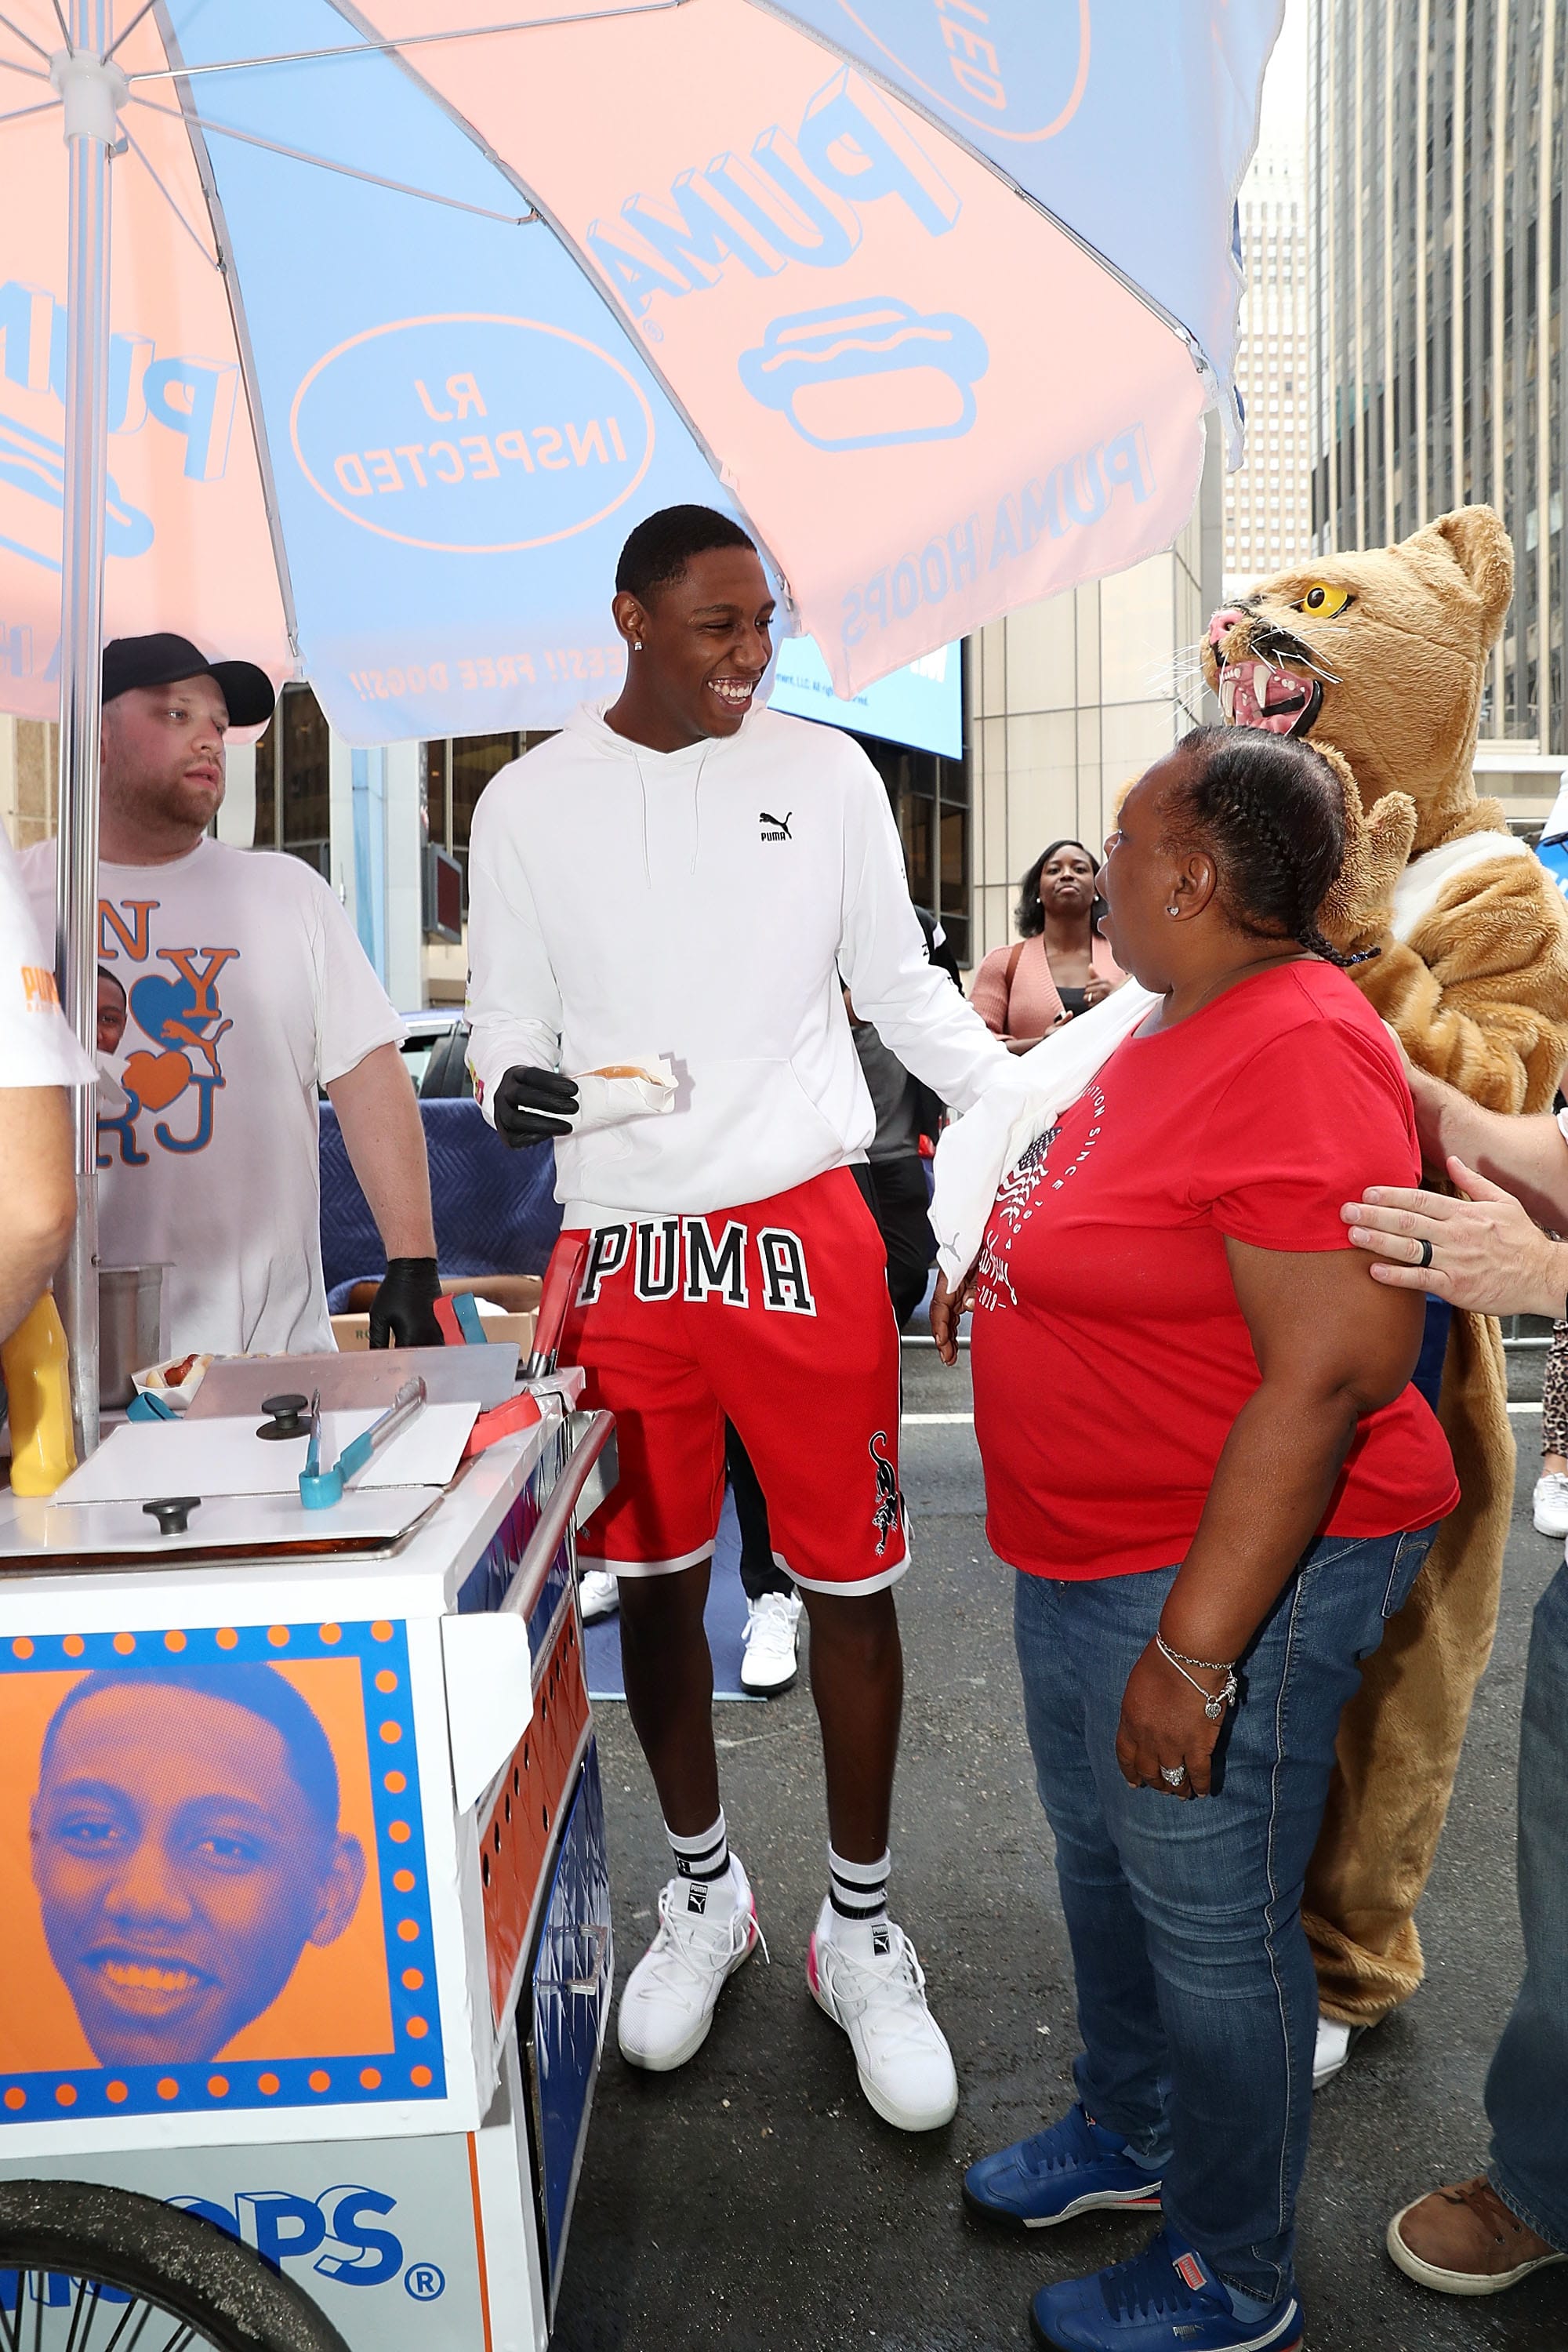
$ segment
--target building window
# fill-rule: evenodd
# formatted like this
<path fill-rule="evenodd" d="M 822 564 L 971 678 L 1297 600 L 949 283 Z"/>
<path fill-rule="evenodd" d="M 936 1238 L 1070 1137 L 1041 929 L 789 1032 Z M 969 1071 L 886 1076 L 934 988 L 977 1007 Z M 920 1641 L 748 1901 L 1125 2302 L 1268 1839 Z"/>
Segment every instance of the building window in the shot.
<path fill-rule="evenodd" d="M 970 792 L 967 762 L 863 736 L 855 737 L 883 779 L 901 835 L 911 899 L 940 920 L 960 964 L 967 968 L 971 962 L 970 887 Z"/>
<path fill-rule="evenodd" d="M 328 723 L 310 687 L 289 684 L 282 690 L 274 717 L 255 749 L 256 807 L 254 846 L 282 850 L 298 856 L 330 880 L 330 736 Z"/>
<path fill-rule="evenodd" d="M 542 730 L 433 740 L 422 746 L 422 793 L 427 842 L 456 858 L 463 874 L 463 910 L 467 914 L 468 851 L 472 817 L 480 794 L 496 773 L 554 730 Z"/>

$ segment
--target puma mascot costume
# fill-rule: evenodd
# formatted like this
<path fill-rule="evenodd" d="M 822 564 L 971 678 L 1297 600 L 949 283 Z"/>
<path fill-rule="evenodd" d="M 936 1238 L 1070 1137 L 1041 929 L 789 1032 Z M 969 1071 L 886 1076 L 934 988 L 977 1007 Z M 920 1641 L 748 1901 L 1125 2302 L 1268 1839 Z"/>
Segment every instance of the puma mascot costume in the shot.
<path fill-rule="evenodd" d="M 1546 1111 L 1568 1052 L 1568 909 L 1537 860 L 1508 830 L 1499 803 L 1476 798 L 1472 771 L 1484 673 L 1512 593 L 1511 547 L 1495 511 L 1478 505 L 1447 514 L 1395 547 L 1311 559 L 1215 614 L 1205 650 L 1205 671 L 1228 721 L 1307 736 L 1340 769 L 1357 830 L 1344 875 L 1321 919 L 1337 947 L 1380 950 L 1352 975 L 1413 1060 L 1484 1106 L 1509 1113 Z M 1419 1985 L 1424 1965 L 1414 1917 L 1443 1827 L 1472 1697 L 1493 1639 L 1515 1472 L 1498 1323 L 1430 1303 L 1427 1344 L 1443 1346 L 1439 1416 L 1451 1445 L 1463 1495 L 1342 1718 L 1335 1780 L 1307 1885 L 1306 1913 L 1324 2014 L 1352 2027 L 1376 2023 Z"/>

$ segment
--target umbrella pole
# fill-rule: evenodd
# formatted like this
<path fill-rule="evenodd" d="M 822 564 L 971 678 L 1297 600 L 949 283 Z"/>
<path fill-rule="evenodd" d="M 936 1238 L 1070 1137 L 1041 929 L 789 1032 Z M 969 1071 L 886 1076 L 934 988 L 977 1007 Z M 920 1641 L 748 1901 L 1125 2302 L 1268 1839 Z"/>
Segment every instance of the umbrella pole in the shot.
<path fill-rule="evenodd" d="M 69 0 L 70 48 L 51 61 L 51 77 L 63 100 L 68 158 L 68 239 L 63 509 L 57 934 L 59 986 L 66 1019 L 89 1056 L 96 1044 L 100 748 L 110 307 L 110 152 L 121 138 L 117 111 L 128 90 L 123 72 L 102 56 L 110 41 L 110 0 Z M 98 1445 L 100 1430 L 97 1152 L 94 1087 L 85 1083 L 71 1089 L 77 1216 L 71 1244 L 54 1285 L 68 1341 L 78 1448 L 83 1457 Z"/>

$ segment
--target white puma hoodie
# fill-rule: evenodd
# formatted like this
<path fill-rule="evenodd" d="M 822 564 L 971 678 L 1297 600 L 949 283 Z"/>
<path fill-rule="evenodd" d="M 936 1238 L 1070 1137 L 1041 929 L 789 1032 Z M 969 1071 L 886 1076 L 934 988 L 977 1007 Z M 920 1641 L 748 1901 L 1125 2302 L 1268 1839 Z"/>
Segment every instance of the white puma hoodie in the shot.
<path fill-rule="evenodd" d="M 478 803 L 469 852 L 469 1060 L 487 1119 L 499 1081 L 514 1064 L 580 1073 L 663 1054 L 679 1079 L 674 1110 L 556 1141 L 557 1191 L 570 1224 L 616 1222 L 636 1213 L 702 1212 L 763 1200 L 864 1155 L 875 1123 L 839 985 L 898 1057 L 954 1108 L 967 1108 L 1010 1059 L 948 978 L 931 965 L 909 896 L 899 838 L 881 780 L 853 740 L 837 730 L 755 709 L 736 734 L 664 755 L 630 742 L 605 724 L 602 706 L 583 706 L 562 732 L 499 773 Z"/>

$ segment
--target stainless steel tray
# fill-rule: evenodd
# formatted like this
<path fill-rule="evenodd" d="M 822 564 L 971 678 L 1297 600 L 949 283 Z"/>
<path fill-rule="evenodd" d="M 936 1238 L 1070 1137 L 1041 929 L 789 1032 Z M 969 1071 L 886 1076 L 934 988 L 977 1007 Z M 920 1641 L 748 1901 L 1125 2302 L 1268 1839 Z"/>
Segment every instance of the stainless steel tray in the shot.
<path fill-rule="evenodd" d="M 425 1379 L 430 1402 L 476 1402 L 486 1410 L 516 1393 L 520 1351 L 514 1340 L 482 1345 L 215 1360 L 184 1417 L 190 1420 L 251 1415 L 259 1422 L 264 1400 L 278 1394 L 320 1392 L 324 1411 L 390 1405 L 401 1386 L 414 1374 Z"/>

